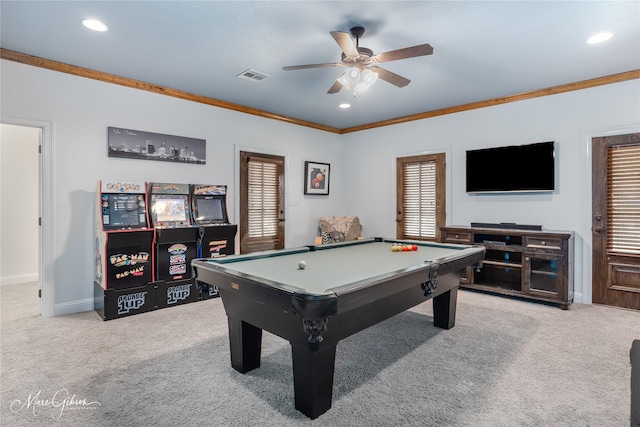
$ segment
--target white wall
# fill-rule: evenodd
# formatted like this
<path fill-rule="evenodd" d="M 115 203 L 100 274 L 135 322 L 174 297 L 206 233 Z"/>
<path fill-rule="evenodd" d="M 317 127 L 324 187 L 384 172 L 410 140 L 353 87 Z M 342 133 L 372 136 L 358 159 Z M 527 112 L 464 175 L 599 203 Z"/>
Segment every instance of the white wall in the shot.
<path fill-rule="evenodd" d="M 38 281 L 38 184 L 39 172 L 37 151 L 40 140 L 39 129 L 19 126 L 1 124 L 0 129 L 0 284 L 11 284 Z"/>
<path fill-rule="evenodd" d="M 468 225 L 472 222 L 511 222 L 542 225 L 545 229 L 572 230 L 576 232 L 575 269 L 576 302 L 591 302 L 590 258 L 591 242 L 590 218 L 591 180 L 590 136 L 601 135 L 619 130 L 640 131 L 640 80 L 631 81 L 485 108 L 351 134 L 343 135 L 343 148 L 346 168 L 343 172 L 346 186 L 342 189 L 348 196 L 346 210 L 358 216 L 374 235 L 395 236 L 395 158 L 425 151 L 445 151 L 447 156 L 448 190 L 447 225 Z M 465 152 L 470 149 L 539 142 L 551 140 L 556 141 L 557 187 L 554 193 L 536 194 L 469 195 L 465 191 Z"/>
<path fill-rule="evenodd" d="M 119 179 L 168 182 L 210 182 L 230 185 L 229 211 L 237 223 L 237 150 L 243 149 L 282 154 L 287 156 L 287 247 L 297 246 L 313 241 L 319 217 L 323 215 L 358 215 L 367 236 L 395 236 L 395 157 L 431 151 L 447 152 L 448 194 L 447 223 L 467 225 L 471 222 L 511 222 L 541 224 L 548 229 L 576 230 L 576 301 L 590 302 L 590 277 L 587 273 L 590 247 L 590 164 L 588 136 L 640 126 L 640 80 L 625 82 L 343 135 L 338 135 L 141 91 L 76 77 L 2 60 L 1 65 L 2 117 L 52 122 L 53 228 L 53 260 L 43 267 L 55 284 L 55 315 L 91 308 L 93 272 L 93 216 L 95 187 L 99 179 Z M 464 157 L 466 149 L 545 141 L 557 141 L 558 169 L 558 189 L 553 194 L 470 196 L 464 192 Z M 207 165 L 201 166 L 107 158 L 106 126 L 112 126 L 207 139 Z M 303 166 L 305 160 L 331 163 L 331 194 L 327 197 L 303 196 Z"/>

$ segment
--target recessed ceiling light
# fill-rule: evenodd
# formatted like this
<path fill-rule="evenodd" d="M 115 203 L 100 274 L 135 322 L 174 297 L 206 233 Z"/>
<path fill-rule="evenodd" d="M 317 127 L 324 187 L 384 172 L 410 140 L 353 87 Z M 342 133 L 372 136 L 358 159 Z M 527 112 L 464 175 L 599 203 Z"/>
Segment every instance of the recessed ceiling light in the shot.
<path fill-rule="evenodd" d="M 108 28 L 105 24 L 98 20 L 94 19 L 86 19 L 82 21 L 83 25 L 88 28 L 95 31 L 103 32 L 108 30 Z"/>
<path fill-rule="evenodd" d="M 343 103 L 339 105 L 339 108 L 344 109 L 350 108 L 351 106 L 352 105 L 347 103 Z"/>
<path fill-rule="evenodd" d="M 603 42 L 608 40 L 613 37 L 613 34 L 608 32 L 602 32 L 594 35 L 590 37 L 587 41 L 589 44 L 595 44 Z"/>

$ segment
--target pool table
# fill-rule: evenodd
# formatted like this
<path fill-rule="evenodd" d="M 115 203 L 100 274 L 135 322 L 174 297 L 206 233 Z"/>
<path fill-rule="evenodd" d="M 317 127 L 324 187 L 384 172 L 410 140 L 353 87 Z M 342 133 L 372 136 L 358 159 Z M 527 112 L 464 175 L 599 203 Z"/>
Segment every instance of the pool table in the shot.
<path fill-rule="evenodd" d="M 410 242 L 391 239 L 374 238 L 349 242 L 196 260 L 192 262 L 196 275 L 196 280 L 218 288 L 228 319 L 231 360 L 232 367 L 243 374 L 257 368 L 260 364 L 262 330 L 266 330 L 289 341 L 292 348 L 295 408 L 314 420 L 331 407 L 336 347 L 340 340 L 427 300 L 433 299 L 433 320 L 436 327 L 451 329 L 455 323 L 457 292 L 461 277 L 467 266 L 482 263 L 485 247 L 423 242 Z M 418 250 L 393 252 L 391 248 L 393 243 L 416 244 Z M 299 261 L 305 261 L 307 267 L 299 268 Z"/>

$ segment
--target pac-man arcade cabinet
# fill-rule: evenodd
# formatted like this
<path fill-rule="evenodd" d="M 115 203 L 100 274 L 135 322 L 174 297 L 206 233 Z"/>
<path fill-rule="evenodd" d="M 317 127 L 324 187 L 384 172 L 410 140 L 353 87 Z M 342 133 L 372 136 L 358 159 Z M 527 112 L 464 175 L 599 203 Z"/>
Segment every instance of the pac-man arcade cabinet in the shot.
<path fill-rule="evenodd" d="M 100 181 L 96 193 L 95 253 L 94 307 L 104 320 L 108 320 L 149 311 L 156 308 L 156 294 L 154 284 L 154 250 L 155 230 L 149 226 L 147 210 L 146 189 L 145 183 L 121 181 Z"/>

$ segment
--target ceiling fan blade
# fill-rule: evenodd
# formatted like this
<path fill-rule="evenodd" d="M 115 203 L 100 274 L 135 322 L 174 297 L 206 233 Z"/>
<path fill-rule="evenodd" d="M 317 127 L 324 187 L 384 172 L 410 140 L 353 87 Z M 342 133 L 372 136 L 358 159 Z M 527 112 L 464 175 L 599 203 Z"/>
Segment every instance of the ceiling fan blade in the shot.
<path fill-rule="evenodd" d="M 358 57 L 359 53 L 349 33 L 344 32 L 332 31 L 330 33 L 347 57 Z"/>
<path fill-rule="evenodd" d="M 402 87 L 407 86 L 410 82 L 410 80 L 403 77 L 399 75 L 380 67 L 374 66 L 368 68 L 377 73 L 379 78 L 388 82 L 398 87 Z"/>
<path fill-rule="evenodd" d="M 344 64 L 340 63 L 321 63 L 319 64 L 310 64 L 304 65 L 290 66 L 286 66 L 281 69 L 288 71 L 293 70 L 307 69 L 314 68 L 335 67 L 341 66 Z"/>
<path fill-rule="evenodd" d="M 332 86 L 328 91 L 327 93 L 330 94 L 338 93 L 343 87 L 343 86 L 337 79 L 334 84 Z M 341 77 L 340 75 L 339 79 Z"/>
<path fill-rule="evenodd" d="M 433 53 L 433 47 L 428 44 L 423 44 L 415 46 L 382 53 L 377 54 L 372 57 L 372 62 L 378 63 L 382 63 L 392 61 L 420 56 L 429 55 Z"/>

